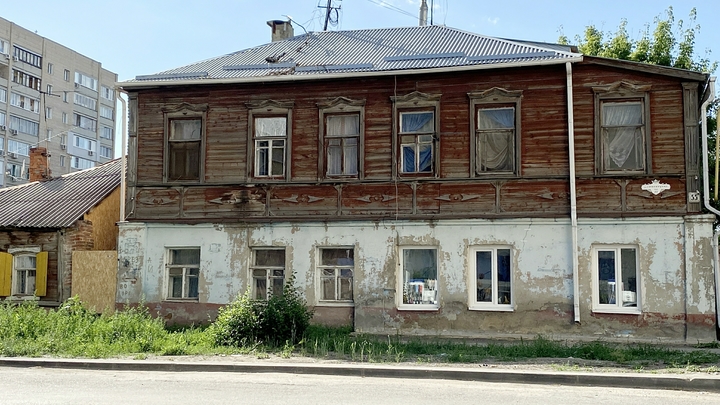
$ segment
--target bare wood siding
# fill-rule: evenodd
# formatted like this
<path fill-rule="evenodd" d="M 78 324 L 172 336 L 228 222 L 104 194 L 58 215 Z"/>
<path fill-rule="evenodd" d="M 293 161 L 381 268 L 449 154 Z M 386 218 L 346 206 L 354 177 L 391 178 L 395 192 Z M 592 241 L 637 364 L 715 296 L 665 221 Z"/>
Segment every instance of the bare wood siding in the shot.
<path fill-rule="evenodd" d="M 163 89 L 139 91 L 138 187 L 135 202 L 135 218 L 146 220 L 216 220 L 319 217 L 333 219 L 394 216 L 426 218 L 430 217 L 569 216 L 569 172 L 565 67 L 553 66 L 361 79 Z M 683 104 L 683 88 L 680 79 L 589 64 L 574 65 L 575 156 L 578 179 L 578 213 L 583 216 L 677 214 L 686 210 L 685 203 L 675 193 L 685 173 Z M 640 85 L 650 85 L 649 101 L 652 172 L 648 175 L 596 177 L 595 120 L 593 86 L 612 84 L 623 80 Z M 471 154 L 470 103 L 468 93 L 490 90 L 495 87 L 522 92 L 520 108 L 520 173 L 512 178 L 475 177 Z M 435 176 L 393 180 L 392 97 L 416 91 L 441 96 L 439 104 L 439 167 Z M 341 97 L 364 101 L 365 130 L 362 179 L 339 182 L 325 179 L 318 171 L 320 122 L 317 104 Z M 293 102 L 289 168 L 292 176 L 286 181 L 265 182 L 246 178 L 248 168 L 248 103 L 269 100 Z M 198 184 L 162 185 L 164 135 L 162 108 L 183 103 L 208 105 L 204 160 L 205 178 Z M 671 183 L 672 190 L 661 197 L 646 198 L 632 193 L 657 177 Z"/>

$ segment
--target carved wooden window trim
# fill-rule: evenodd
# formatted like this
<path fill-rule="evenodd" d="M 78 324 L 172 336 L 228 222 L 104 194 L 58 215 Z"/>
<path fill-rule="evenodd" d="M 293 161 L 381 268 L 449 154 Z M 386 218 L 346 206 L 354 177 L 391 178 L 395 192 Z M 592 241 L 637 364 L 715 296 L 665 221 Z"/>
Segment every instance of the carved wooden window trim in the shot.
<path fill-rule="evenodd" d="M 521 175 L 521 110 L 522 90 L 509 90 L 502 88 L 495 87 L 484 91 L 467 93 L 470 100 L 470 132 L 471 136 L 470 149 L 471 177 L 516 177 Z M 512 107 L 514 114 L 514 128 L 512 152 L 513 161 L 510 170 L 483 170 L 481 158 L 482 149 L 478 146 L 481 135 L 478 125 L 478 115 L 480 110 L 506 109 Z"/>
<path fill-rule="evenodd" d="M 343 97 L 339 97 L 335 99 L 327 102 L 317 103 L 319 110 L 319 137 L 318 150 L 320 151 L 318 158 L 318 178 L 330 180 L 351 180 L 362 179 L 364 176 L 364 147 L 365 117 L 365 100 L 353 100 Z M 329 142 L 331 138 L 339 139 L 352 138 L 352 136 L 345 136 L 331 137 L 327 136 L 327 119 L 332 116 L 339 116 L 342 115 L 357 115 L 359 122 L 359 132 L 357 136 L 356 157 L 357 173 L 343 174 L 332 174 L 328 173 Z M 343 145 L 341 147 L 343 150 L 342 157 L 345 157 Z"/>
<path fill-rule="evenodd" d="M 392 170 L 393 178 L 407 178 L 438 177 L 440 170 L 440 144 L 441 140 L 440 131 L 440 102 L 441 94 L 428 94 L 416 91 L 403 96 L 392 96 L 391 100 L 393 103 L 393 145 L 392 157 L 393 163 Z M 401 114 L 413 112 L 432 112 L 434 115 L 434 127 L 432 132 L 424 135 L 432 135 L 431 146 L 432 144 L 431 170 L 427 172 L 403 172 L 402 168 L 403 164 L 401 147 L 402 143 L 401 136 Z M 408 136 L 412 136 L 409 132 Z"/>
<path fill-rule="evenodd" d="M 600 176 L 607 175 L 613 176 L 622 175 L 652 174 L 652 154 L 649 92 L 651 85 L 639 85 L 624 81 L 620 81 L 608 85 L 592 86 L 594 94 L 594 110 L 595 150 L 595 173 Z M 603 134 L 602 111 L 603 105 L 611 103 L 615 104 L 628 103 L 641 103 L 642 118 L 643 122 L 639 126 L 642 130 L 642 151 L 643 155 L 642 160 L 643 168 L 639 170 L 615 170 L 606 168 L 603 144 Z"/>
<path fill-rule="evenodd" d="M 208 104 L 193 105 L 185 103 L 176 106 L 166 107 L 162 109 L 164 117 L 164 146 L 163 181 L 167 183 L 203 183 L 205 175 L 206 128 Z M 198 179 L 181 179 L 175 180 L 170 178 L 170 165 L 171 161 L 170 150 L 171 138 L 171 123 L 175 120 L 192 120 L 198 118 L 201 122 L 201 132 L 199 141 L 198 172 Z"/>
<path fill-rule="evenodd" d="M 284 101 L 266 100 L 259 102 L 246 103 L 248 110 L 248 137 L 247 160 L 247 177 L 269 182 L 285 182 L 291 180 L 291 161 L 292 139 L 292 110 L 294 105 L 294 101 Z M 283 172 L 282 175 L 258 175 L 256 172 L 256 151 L 255 118 L 272 118 L 274 117 L 282 117 L 286 118 L 286 136 L 285 136 Z"/>

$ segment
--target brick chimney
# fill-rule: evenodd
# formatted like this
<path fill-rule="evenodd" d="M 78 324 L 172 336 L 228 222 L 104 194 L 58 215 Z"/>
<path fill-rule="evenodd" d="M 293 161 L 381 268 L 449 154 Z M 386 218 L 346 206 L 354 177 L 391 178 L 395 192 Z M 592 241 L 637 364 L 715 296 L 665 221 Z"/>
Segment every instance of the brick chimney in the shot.
<path fill-rule="evenodd" d="M 29 168 L 29 179 L 31 182 L 49 180 L 51 177 L 51 172 L 48 166 L 48 159 L 50 155 L 45 147 L 35 147 L 30 149 Z"/>
<path fill-rule="evenodd" d="M 290 21 L 274 20 L 270 20 L 272 21 L 267 21 L 267 25 L 272 28 L 272 42 L 281 41 L 290 38 L 294 36 L 294 30 Z"/>

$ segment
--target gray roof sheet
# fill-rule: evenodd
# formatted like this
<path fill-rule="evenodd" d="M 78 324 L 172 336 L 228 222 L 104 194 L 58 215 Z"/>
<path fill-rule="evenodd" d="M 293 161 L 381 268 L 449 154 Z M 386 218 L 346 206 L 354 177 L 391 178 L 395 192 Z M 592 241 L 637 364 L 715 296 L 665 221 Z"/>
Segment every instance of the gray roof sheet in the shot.
<path fill-rule="evenodd" d="M 444 26 L 433 25 L 413 27 L 343 31 L 311 32 L 280 41 L 270 43 L 151 75 L 143 75 L 122 83 L 128 87 L 135 87 L 144 84 L 167 84 L 190 80 L 200 81 L 217 79 L 242 81 L 262 77 L 302 76 L 308 78 L 319 78 L 338 74 L 358 72 L 388 72 L 415 69 L 428 69 L 448 67 L 494 65 L 501 67 L 510 63 L 531 63 L 560 62 L 582 56 L 570 47 L 536 42 L 521 41 L 489 37 Z"/>
<path fill-rule="evenodd" d="M 6 188 L 0 188 L 0 227 L 27 228 L 61 228 L 70 226 L 92 208 L 98 204 L 108 195 L 120 185 L 120 178 L 122 163 L 120 159 L 116 159 L 100 166 L 68 174 L 42 182 L 34 182 Z"/>

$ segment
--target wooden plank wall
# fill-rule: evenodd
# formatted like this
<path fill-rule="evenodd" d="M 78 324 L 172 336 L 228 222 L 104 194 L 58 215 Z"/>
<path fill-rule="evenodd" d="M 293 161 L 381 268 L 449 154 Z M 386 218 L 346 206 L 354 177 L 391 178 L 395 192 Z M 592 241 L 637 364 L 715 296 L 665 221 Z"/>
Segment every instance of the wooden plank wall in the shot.
<path fill-rule="evenodd" d="M 270 217 L 299 220 L 312 218 L 337 219 L 399 217 L 405 218 L 526 217 L 530 216 L 565 217 L 569 215 L 569 176 L 565 66 L 550 66 L 441 74 L 243 85 L 211 86 L 143 90 L 138 92 L 138 125 L 137 150 L 137 192 L 132 220 L 198 222 L 208 221 L 265 220 Z M 578 208 L 579 216 L 682 215 L 688 212 L 685 200 L 685 166 L 683 112 L 683 88 L 679 79 L 589 64 L 574 66 L 574 91 L 576 162 L 578 182 Z M 652 174 L 637 176 L 595 176 L 594 102 L 592 86 L 614 83 L 623 80 L 650 87 Z M 471 138 L 469 92 L 481 92 L 496 87 L 521 91 L 520 171 L 516 177 L 471 177 L 470 151 Z M 415 91 L 440 95 L 440 164 L 437 176 L 408 179 L 392 177 L 392 96 L 408 94 Z M 325 180 L 318 170 L 319 104 L 339 97 L 365 101 L 364 166 L 363 180 Z M 268 100 L 292 101 L 291 177 L 288 181 L 270 182 L 247 178 L 248 110 L 246 103 Z M 200 183 L 163 184 L 164 117 L 161 108 L 183 104 L 207 104 L 205 176 Z M 671 190 L 657 197 L 639 187 L 655 179 L 671 185 Z"/>

